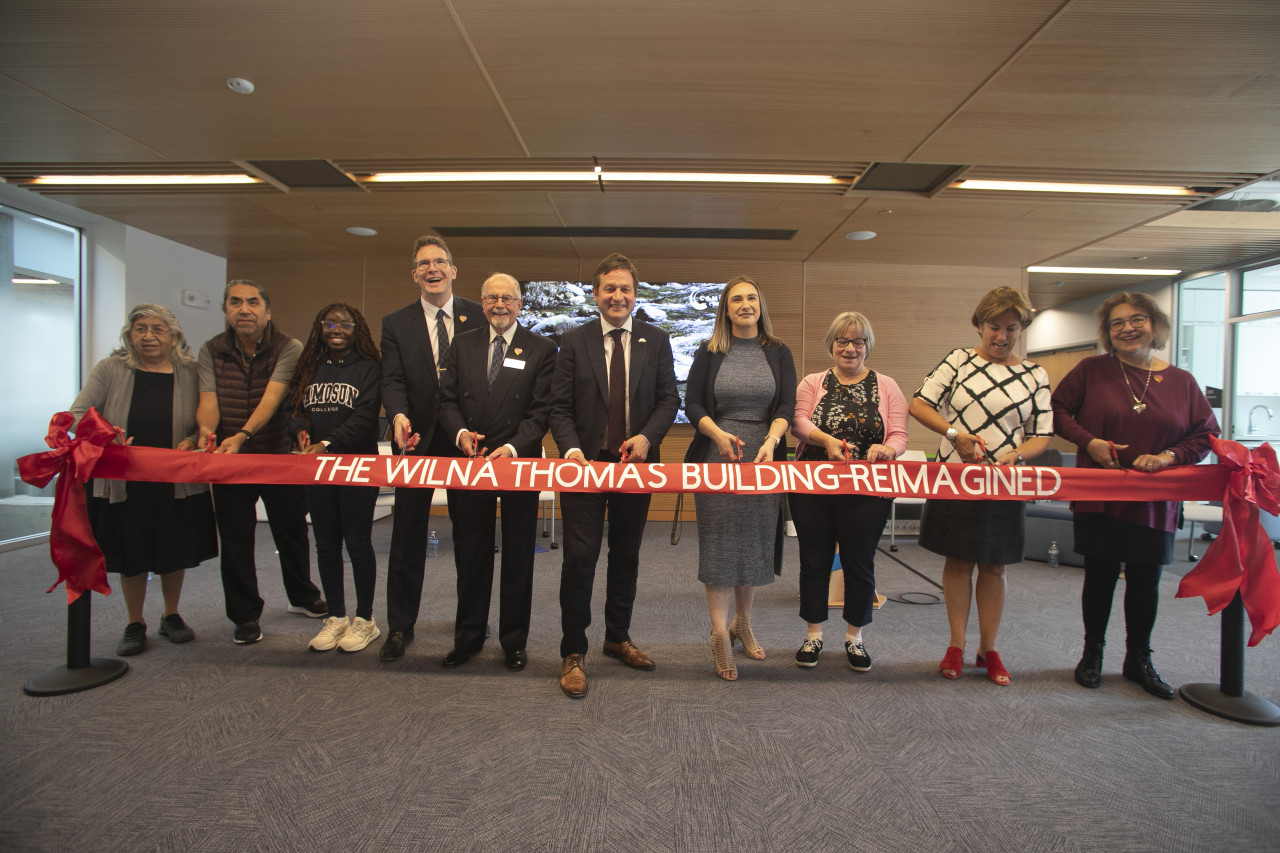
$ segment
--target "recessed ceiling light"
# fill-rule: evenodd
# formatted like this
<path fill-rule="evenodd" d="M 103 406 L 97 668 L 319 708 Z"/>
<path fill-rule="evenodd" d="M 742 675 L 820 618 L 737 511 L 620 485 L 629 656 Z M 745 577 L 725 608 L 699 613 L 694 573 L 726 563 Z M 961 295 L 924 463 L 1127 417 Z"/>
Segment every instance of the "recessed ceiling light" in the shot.
<path fill-rule="evenodd" d="M 1182 270 L 1176 269 L 1149 269 L 1127 268 L 1099 268 L 1048 266 L 1029 266 L 1026 271 L 1033 273 L 1082 274 L 1171 276 L 1179 274 Z"/>
<path fill-rule="evenodd" d="M 877 232 L 866 230 L 855 231 L 849 232 L 844 235 L 846 239 L 856 241 L 862 241 L 874 239 L 877 235 Z"/>
<path fill-rule="evenodd" d="M 78 175 L 63 174 L 36 177 L 31 183 L 41 185 L 188 185 L 251 184 L 260 183 L 259 179 L 244 174 L 200 175 Z"/>
<path fill-rule="evenodd" d="M 226 82 L 228 87 L 234 92 L 245 95 L 252 94 L 255 90 L 255 86 L 250 80 L 239 77 L 229 77 Z"/>
<path fill-rule="evenodd" d="M 378 232 L 374 229 L 365 227 L 354 226 L 346 228 L 346 232 L 355 236 L 368 237 L 376 236 Z"/>
<path fill-rule="evenodd" d="M 430 172 L 376 173 L 362 179 L 371 182 L 410 182 L 421 183 L 444 182 L 595 182 L 602 179 L 606 182 L 738 183 L 749 184 L 797 184 L 846 185 L 848 181 L 835 176 L 806 174 L 712 173 L 668 172 L 526 171 L 487 172 L 483 171 L 460 171 L 456 172 Z"/>
<path fill-rule="evenodd" d="M 1184 196 L 1197 194 L 1194 191 L 1185 187 L 1150 185 L 1087 184 L 1081 183 L 1004 181 L 991 180 L 961 180 L 952 185 L 953 189 L 1071 193 L 1094 194 L 1158 195 Z"/>

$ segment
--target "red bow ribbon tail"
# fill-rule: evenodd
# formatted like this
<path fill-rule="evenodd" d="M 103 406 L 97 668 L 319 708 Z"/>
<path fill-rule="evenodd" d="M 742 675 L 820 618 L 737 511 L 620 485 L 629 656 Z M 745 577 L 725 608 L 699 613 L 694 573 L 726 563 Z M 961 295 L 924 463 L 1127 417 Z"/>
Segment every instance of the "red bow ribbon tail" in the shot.
<path fill-rule="evenodd" d="M 117 431 L 92 407 L 80 420 L 73 440 L 67 432 L 76 419 L 68 412 L 56 414 L 51 420 L 45 442 L 52 450 L 23 457 L 18 460 L 20 475 L 24 481 L 43 489 L 55 475 L 60 474 L 55 489 L 55 498 L 51 521 L 50 550 L 52 560 L 58 570 L 58 578 L 48 593 L 65 581 L 69 605 L 89 589 L 108 596 L 111 591 L 106 575 L 105 561 L 88 522 L 84 484 L 88 481 L 104 446 L 117 439 Z"/>
<path fill-rule="evenodd" d="M 1199 565 L 1185 576 L 1179 586 L 1177 597 L 1203 597 L 1212 615 L 1226 608 L 1238 590 L 1252 626 L 1249 646 L 1255 646 L 1280 624 L 1280 575 L 1271 543 L 1260 523 L 1260 508 L 1275 513 L 1280 507 L 1280 471 L 1274 449 L 1265 444 L 1251 452 L 1240 443 L 1214 439 L 1210 442 L 1221 463 L 1232 470 L 1224 499 L 1223 530 L 1202 558 Z"/>

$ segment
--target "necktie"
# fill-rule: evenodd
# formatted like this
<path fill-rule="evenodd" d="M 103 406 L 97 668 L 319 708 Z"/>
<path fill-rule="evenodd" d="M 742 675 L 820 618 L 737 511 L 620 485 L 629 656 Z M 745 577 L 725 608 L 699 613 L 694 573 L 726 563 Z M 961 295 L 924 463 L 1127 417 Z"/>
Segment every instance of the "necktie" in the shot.
<path fill-rule="evenodd" d="M 494 339 L 492 360 L 488 374 L 488 384 L 491 388 L 497 377 L 503 361 L 505 345 L 505 340 L 501 335 Z"/>
<path fill-rule="evenodd" d="M 613 339 L 613 347 L 609 370 L 609 402 L 608 406 L 607 449 L 611 452 L 617 452 L 626 439 L 626 405 L 627 393 L 626 382 L 625 353 L 623 345 L 624 329 L 614 329 L 610 333 Z"/>
<path fill-rule="evenodd" d="M 446 324 L 447 314 L 442 310 L 438 310 L 436 316 L 436 340 L 437 346 L 436 361 L 437 369 L 440 369 L 449 345 L 449 337 Z"/>

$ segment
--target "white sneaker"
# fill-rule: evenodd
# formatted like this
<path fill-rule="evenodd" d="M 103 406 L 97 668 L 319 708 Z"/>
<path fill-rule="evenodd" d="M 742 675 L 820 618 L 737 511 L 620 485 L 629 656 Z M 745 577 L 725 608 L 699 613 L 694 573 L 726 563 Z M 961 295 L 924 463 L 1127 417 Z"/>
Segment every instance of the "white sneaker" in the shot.
<path fill-rule="evenodd" d="M 313 651 L 331 651 L 348 632 L 351 623 L 349 617 L 328 617 L 324 619 L 322 628 L 309 644 L 309 648 Z"/>
<path fill-rule="evenodd" d="M 363 649 L 380 636 L 380 631 L 374 618 L 366 620 L 356 616 L 350 628 L 342 637 L 339 643 L 339 648 L 345 652 L 356 652 Z"/>

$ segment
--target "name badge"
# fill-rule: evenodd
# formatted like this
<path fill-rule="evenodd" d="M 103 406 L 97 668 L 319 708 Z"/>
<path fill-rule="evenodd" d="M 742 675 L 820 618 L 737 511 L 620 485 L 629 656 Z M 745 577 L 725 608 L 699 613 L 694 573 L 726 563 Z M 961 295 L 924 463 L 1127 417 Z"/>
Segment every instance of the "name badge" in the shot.
<path fill-rule="evenodd" d="M 516 359 L 507 357 L 504 358 L 503 367 L 513 368 L 514 369 L 523 370 L 526 365 L 526 361 L 522 359 Z"/>

